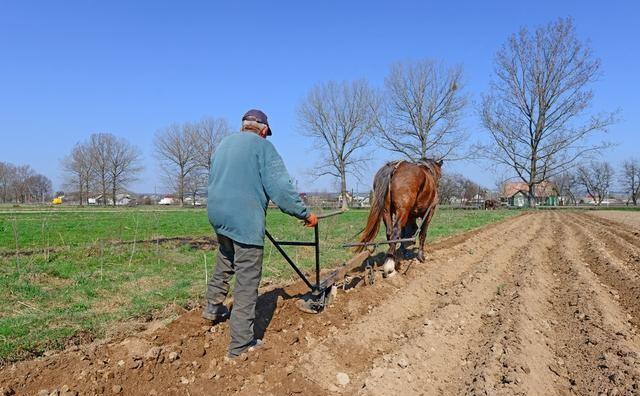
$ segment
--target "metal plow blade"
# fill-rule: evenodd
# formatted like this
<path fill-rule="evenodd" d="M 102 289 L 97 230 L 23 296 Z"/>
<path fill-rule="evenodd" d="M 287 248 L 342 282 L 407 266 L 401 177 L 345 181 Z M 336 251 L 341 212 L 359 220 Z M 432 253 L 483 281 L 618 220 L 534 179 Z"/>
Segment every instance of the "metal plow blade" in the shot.
<path fill-rule="evenodd" d="M 361 266 L 369 258 L 371 253 L 367 250 L 358 254 L 346 262 L 340 267 L 330 273 L 313 291 L 302 298 L 297 303 L 297 308 L 306 313 L 316 314 L 322 312 L 326 306 L 330 305 L 337 294 L 337 290 L 336 283 L 340 281 L 344 281 L 346 275 L 352 270 Z"/>

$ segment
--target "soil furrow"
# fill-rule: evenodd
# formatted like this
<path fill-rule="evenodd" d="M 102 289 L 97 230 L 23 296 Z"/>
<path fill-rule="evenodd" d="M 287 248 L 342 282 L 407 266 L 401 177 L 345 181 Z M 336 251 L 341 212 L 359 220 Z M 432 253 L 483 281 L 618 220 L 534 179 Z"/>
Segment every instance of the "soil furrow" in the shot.
<path fill-rule="evenodd" d="M 491 395 L 495 394 L 516 395 L 532 393 L 537 394 L 555 394 L 548 384 L 542 383 L 538 380 L 548 373 L 547 364 L 552 358 L 548 347 L 549 341 L 538 328 L 547 329 L 549 323 L 533 321 L 533 317 L 543 317 L 547 307 L 544 302 L 549 291 L 544 286 L 545 277 L 541 267 L 543 261 L 547 259 L 545 252 L 553 243 L 544 226 L 539 226 L 532 240 L 537 244 L 535 249 L 521 249 L 512 260 L 515 268 L 502 274 L 502 279 L 495 296 L 489 303 L 489 310 L 482 315 L 483 323 L 479 331 L 479 337 L 470 344 L 471 348 L 465 360 L 466 374 L 463 387 L 457 390 L 457 394 L 477 395 L 482 394 Z"/>
<path fill-rule="evenodd" d="M 628 270 L 633 271 L 640 275 L 640 247 L 620 237 L 609 228 L 603 226 L 595 220 L 593 216 L 574 214 L 569 216 L 571 220 L 579 224 L 579 228 L 584 232 L 589 233 L 602 247 L 620 260 Z"/>
<path fill-rule="evenodd" d="M 596 215 L 588 214 L 584 214 L 584 217 L 589 218 L 589 219 L 599 225 L 595 229 L 603 229 L 619 238 L 640 249 L 640 231 L 636 228 L 630 226 L 630 225 L 606 219 Z"/>
<path fill-rule="evenodd" d="M 494 295 L 501 281 L 501 275 L 509 266 L 520 250 L 535 239 L 536 230 L 540 230 L 543 224 L 534 218 L 534 226 L 526 227 L 527 221 L 521 222 L 521 239 L 504 238 L 505 234 L 501 235 L 501 241 L 488 241 L 496 243 L 487 255 L 465 258 L 466 262 L 457 264 L 470 268 L 448 283 L 434 284 L 435 295 L 431 307 L 425 306 L 426 315 L 416 318 L 413 329 L 395 340 L 390 340 L 391 350 L 373 361 L 373 365 L 364 379 L 364 384 L 356 382 L 356 387 L 364 386 L 360 392 L 366 394 L 389 394 L 401 386 L 404 394 L 439 393 L 447 394 L 456 393 L 456 380 L 449 377 L 452 371 L 457 372 L 456 376 L 462 376 L 462 372 L 455 369 L 465 362 L 466 349 L 481 325 L 481 316 L 489 301 Z M 428 294 L 421 297 L 428 300 Z"/>
<path fill-rule="evenodd" d="M 559 385 L 567 392 L 576 394 L 632 394 L 636 391 L 638 375 L 636 364 L 635 352 L 625 346 L 617 339 L 630 330 L 619 318 L 622 314 L 616 304 L 602 288 L 597 278 L 580 258 L 580 240 L 571 232 L 565 223 L 555 222 L 553 229 L 554 238 L 559 242 L 552 247 L 551 255 L 558 258 L 549 262 L 555 277 L 554 293 L 552 298 L 553 310 L 558 317 L 554 329 L 556 360 L 549 368 L 555 375 Z M 609 314 L 617 310 L 616 315 Z"/>
<path fill-rule="evenodd" d="M 525 221 L 525 217 L 520 217 L 514 221 L 493 229 L 489 232 L 475 236 L 458 245 L 454 252 L 446 248 L 444 256 L 439 249 L 433 251 L 426 264 L 411 264 L 413 269 L 407 276 L 391 278 L 374 287 L 393 288 L 393 297 L 379 307 L 367 306 L 368 315 L 364 316 L 362 321 L 357 321 L 349 327 L 340 329 L 319 344 L 313 346 L 301 360 L 301 364 L 306 370 L 306 376 L 312 381 L 324 384 L 329 389 L 333 388 L 336 373 L 343 371 L 355 378 L 355 373 L 367 369 L 375 357 L 385 354 L 396 344 L 409 341 L 408 335 L 418 326 L 423 315 L 436 301 L 433 296 L 438 297 L 437 288 L 445 300 L 450 299 L 441 286 L 451 282 L 458 284 L 471 263 L 482 259 L 506 242 L 502 236 L 521 228 Z M 318 360 L 323 362 L 322 367 L 317 367 Z M 408 263 L 403 263 L 401 267 L 406 267 Z M 439 301 L 444 305 L 448 301 Z"/>
<path fill-rule="evenodd" d="M 570 225 L 573 233 L 581 240 L 580 257 L 606 286 L 610 288 L 609 293 L 626 311 L 630 315 L 628 318 L 636 327 L 640 318 L 640 276 L 636 270 L 619 258 L 623 253 L 617 249 L 618 245 L 613 243 L 601 231 L 596 235 L 592 229 L 577 222 L 572 218 L 568 225 Z"/>

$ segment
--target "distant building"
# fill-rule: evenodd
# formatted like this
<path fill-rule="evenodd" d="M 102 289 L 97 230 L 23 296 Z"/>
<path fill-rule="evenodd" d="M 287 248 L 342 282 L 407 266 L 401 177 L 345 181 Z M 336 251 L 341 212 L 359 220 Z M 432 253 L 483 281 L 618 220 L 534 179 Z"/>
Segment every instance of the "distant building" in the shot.
<path fill-rule="evenodd" d="M 115 206 L 129 206 L 137 204 L 137 199 L 131 195 L 127 193 L 120 193 L 116 195 L 116 199 Z M 113 199 L 110 197 L 104 198 L 102 194 L 92 197 L 88 198 L 87 203 L 90 205 L 113 205 Z"/>
<path fill-rule="evenodd" d="M 201 206 L 203 205 L 205 201 L 201 197 L 197 196 L 195 198 L 191 196 L 189 196 L 184 198 L 184 203 L 185 205 L 196 206 Z"/>
<path fill-rule="evenodd" d="M 167 197 L 163 197 L 158 203 L 160 205 L 171 205 L 175 204 L 176 201 L 175 198 L 174 198 L 170 196 L 165 196 Z"/>
<path fill-rule="evenodd" d="M 523 182 L 506 182 L 503 187 L 503 196 L 500 198 L 507 201 L 509 206 L 518 207 L 523 207 L 528 206 L 529 186 Z M 554 184 L 550 182 L 543 182 L 535 186 L 535 197 L 536 205 L 551 206 L 558 206 L 558 193 Z"/>

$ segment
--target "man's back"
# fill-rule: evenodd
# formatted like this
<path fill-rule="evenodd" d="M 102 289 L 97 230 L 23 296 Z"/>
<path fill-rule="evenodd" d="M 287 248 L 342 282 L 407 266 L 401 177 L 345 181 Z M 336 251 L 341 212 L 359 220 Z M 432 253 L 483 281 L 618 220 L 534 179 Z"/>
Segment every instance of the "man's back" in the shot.
<path fill-rule="evenodd" d="M 288 174 L 280 157 L 271 143 L 252 132 L 240 132 L 223 139 L 213 156 L 208 189 L 208 211 L 209 221 L 217 232 L 243 244 L 263 246 L 265 215 L 269 199 L 273 200 L 283 211 L 304 220 L 308 216 L 307 210 L 292 185 Z"/>

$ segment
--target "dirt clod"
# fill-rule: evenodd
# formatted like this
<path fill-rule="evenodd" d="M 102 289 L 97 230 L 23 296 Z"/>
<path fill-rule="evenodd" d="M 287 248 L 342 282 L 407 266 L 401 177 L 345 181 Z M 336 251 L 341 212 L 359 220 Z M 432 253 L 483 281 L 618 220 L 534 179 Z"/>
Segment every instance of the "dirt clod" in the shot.
<path fill-rule="evenodd" d="M 337 384 L 343 386 L 343 387 L 349 384 L 350 380 L 349 376 L 345 373 L 344 372 L 340 372 L 336 374 L 336 380 Z"/>
<path fill-rule="evenodd" d="M 170 352 L 168 356 L 168 360 L 169 362 L 173 362 L 177 360 L 179 357 L 179 356 L 178 352 L 173 351 L 171 352 Z"/>

